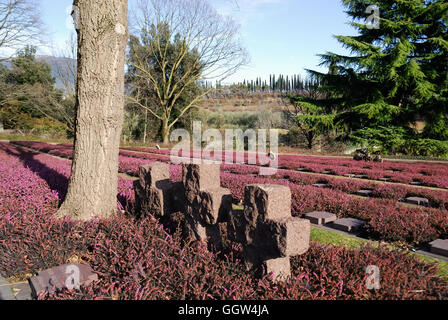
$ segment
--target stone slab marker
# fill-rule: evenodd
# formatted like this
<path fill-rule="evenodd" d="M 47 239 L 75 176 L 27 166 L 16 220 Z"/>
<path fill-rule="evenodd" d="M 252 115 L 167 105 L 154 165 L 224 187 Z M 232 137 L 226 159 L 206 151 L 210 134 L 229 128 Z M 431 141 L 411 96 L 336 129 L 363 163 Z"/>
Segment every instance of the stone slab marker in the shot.
<path fill-rule="evenodd" d="M 278 281 L 284 280 L 291 275 L 290 266 L 290 257 L 305 253 L 309 249 L 310 233 L 310 224 L 309 220 L 291 217 L 291 193 L 289 187 L 278 185 L 249 185 L 245 187 L 244 204 L 244 213 L 238 216 L 232 216 L 231 222 L 235 235 L 236 240 L 243 245 L 246 265 L 248 269 L 261 269 L 267 273 L 273 273 L 274 279 Z"/>
<path fill-rule="evenodd" d="M 316 211 L 305 214 L 304 217 L 305 219 L 310 220 L 311 223 L 319 225 L 326 224 L 337 220 L 337 216 L 334 214 L 328 212 L 320 211 Z"/>
<path fill-rule="evenodd" d="M 135 215 L 140 218 L 145 217 L 151 214 L 158 218 L 162 217 L 169 212 L 169 200 L 168 198 L 170 189 L 173 187 L 170 181 L 169 164 L 160 162 L 156 162 L 139 167 L 139 180 L 134 182 L 135 198 Z"/>
<path fill-rule="evenodd" d="M 448 240 L 436 239 L 438 240 L 432 241 L 433 242 L 429 243 L 430 247 L 430 252 L 440 255 L 447 256 L 448 258 Z"/>
<path fill-rule="evenodd" d="M 405 199 L 405 202 L 410 204 L 423 206 L 428 207 L 429 207 L 429 201 L 427 198 L 419 197 L 409 197 Z"/>
<path fill-rule="evenodd" d="M 343 218 L 337 220 L 333 222 L 331 226 L 336 229 L 346 232 L 353 233 L 360 231 L 360 230 L 365 224 L 365 222 L 361 220 L 353 218 Z"/>
<path fill-rule="evenodd" d="M 185 231 L 186 235 L 200 241 L 204 241 L 210 237 L 213 244 L 217 247 L 221 247 L 220 224 L 228 221 L 232 207 L 232 196 L 229 190 L 221 187 L 220 180 L 220 164 L 183 164 L 183 185 L 185 192 L 185 212 L 186 216 Z"/>
<path fill-rule="evenodd" d="M 323 183 L 319 183 L 311 185 L 314 187 L 321 188 L 329 188 L 331 187 L 327 184 Z"/>
<path fill-rule="evenodd" d="M 356 195 L 365 197 L 369 197 L 373 195 L 374 191 L 372 190 L 367 189 L 363 189 L 358 191 L 357 190 Z"/>

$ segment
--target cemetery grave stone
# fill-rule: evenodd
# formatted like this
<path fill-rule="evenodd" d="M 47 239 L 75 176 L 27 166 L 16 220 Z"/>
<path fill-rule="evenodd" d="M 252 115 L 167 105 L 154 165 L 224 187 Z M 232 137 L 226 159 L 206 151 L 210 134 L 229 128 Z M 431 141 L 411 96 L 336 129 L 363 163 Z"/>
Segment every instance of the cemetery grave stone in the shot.
<path fill-rule="evenodd" d="M 304 215 L 304 218 L 310 220 L 311 223 L 318 225 L 326 224 L 334 221 L 337 219 L 337 215 L 328 212 L 320 211 L 313 211 L 315 212 L 311 212 Z"/>
<path fill-rule="evenodd" d="M 331 187 L 327 184 L 323 183 L 319 183 L 311 185 L 314 187 L 321 188 L 327 188 Z"/>
<path fill-rule="evenodd" d="M 448 239 L 444 240 L 440 239 L 436 239 L 438 240 L 432 241 L 433 242 L 429 243 L 430 247 L 430 252 L 434 253 L 439 255 L 448 256 Z"/>
<path fill-rule="evenodd" d="M 335 221 L 331 224 L 332 227 L 339 230 L 347 232 L 354 233 L 358 231 L 363 227 L 365 223 L 364 221 L 352 218 L 343 218 Z"/>
<path fill-rule="evenodd" d="M 183 176 L 182 181 L 185 192 L 185 216 L 186 220 L 184 232 L 188 236 L 200 241 L 205 241 L 209 236 L 213 244 L 217 247 L 221 247 L 220 223 L 227 223 L 232 209 L 233 198 L 229 190 L 221 187 L 220 182 L 220 164 L 183 164 Z"/>
<path fill-rule="evenodd" d="M 244 211 L 238 214 L 232 215 L 229 229 L 233 230 L 235 240 L 243 245 L 245 262 L 248 269 L 262 270 L 262 273 L 272 273 L 275 280 L 280 281 L 284 280 L 291 275 L 289 257 L 305 253 L 309 249 L 310 233 L 310 224 L 309 220 L 292 217 L 291 212 L 291 192 L 288 187 L 279 185 L 249 185 L 245 187 L 244 202 Z"/>
<path fill-rule="evenodd" d="M 156 162 L 139 167 L 139 180 L 134 181 L 135 199 L 135 215 L 138 217 L 145 217 L 151 214 L 157 218 L 161 218 L 170 212 L 170 205 L 174 202 L 170 201 L 170 197 L 179 194 L 179 192 L 173 192 L 173 188 L 179 188 L 179 185 L 173 185 L 170 181 L 169 164 L 160 162 Z"/>
<path fill-rule="evenodd" d="M 365 189 L 366 190 L 362 189 L 364 190 L 360 190 L 356 192 L 356 195 L 365 197 L 369 197 L 373 195 L 373 190 Z"/>
<path fill-rule="evenodd" d="M 429 207 L 429 201 L 427 198 L 419 197 L 407 197 L 405 200 L 406 203 L 416 205 L 422 206 Z"/>

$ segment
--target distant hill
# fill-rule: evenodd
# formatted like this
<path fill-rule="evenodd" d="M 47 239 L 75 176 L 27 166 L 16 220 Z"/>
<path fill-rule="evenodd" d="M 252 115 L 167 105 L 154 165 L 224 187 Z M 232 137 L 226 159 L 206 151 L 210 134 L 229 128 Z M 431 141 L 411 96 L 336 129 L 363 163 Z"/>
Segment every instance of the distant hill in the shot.
<path fill-rule="evenodd" d="M 65 89 L 63 82 L 61 79 L 62 74 L 66 79 L 70 79 L 70 74 L 73 73 L 69 70 L 73 67 L 74 60 L 70 58 L 61 57 L 47 56 L 41 55 L 43 56 L 36 56 L 36 61 L 45 61 L 50 67 L 52 76 L 55 78 L 56 82 L 55 84 L 58 89 Z M 1 63 L 7 67 L 7 68 L 11 68 L 11 61 L 2 61 Z M 69 83 L 74 86 L 73 78 Z"/>

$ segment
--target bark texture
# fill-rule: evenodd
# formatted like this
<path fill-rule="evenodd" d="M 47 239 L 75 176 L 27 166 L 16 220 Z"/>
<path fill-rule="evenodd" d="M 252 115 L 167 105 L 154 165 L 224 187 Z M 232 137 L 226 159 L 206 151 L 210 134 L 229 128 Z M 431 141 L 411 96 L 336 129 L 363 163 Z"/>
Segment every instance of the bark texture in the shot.
<path fill-rule="evenodd" d="M 78 51 L 77 111 L 74 150 L 74 156 L 68 190 L 66 198 L 58 212 L 59 216 L 68 214 L 78 220 L 87 220 L 96 216 L 104 218 L 113 214 L 117 211 L 118 159 L 120 138 L 123 121 L 124 97 L 124 74 L 125 52 L 128 37 L 127 14 L 128 0 L 75 0 L 73 4 L 79 8 Z"/>

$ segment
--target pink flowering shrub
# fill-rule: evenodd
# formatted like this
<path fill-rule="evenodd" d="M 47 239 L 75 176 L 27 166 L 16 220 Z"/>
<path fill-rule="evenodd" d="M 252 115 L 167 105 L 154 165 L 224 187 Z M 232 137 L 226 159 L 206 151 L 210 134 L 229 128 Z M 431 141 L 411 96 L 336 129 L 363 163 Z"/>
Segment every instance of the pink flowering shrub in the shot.
<path fill-rule="evenodd" d="M 318 210 L 329 211 L 340 217 L 351 217 L 361 219 L 367 222 L 365 230 L 366 235 L 376 239 L 391 241 L 405 241 L 411 244 L 425 243 L 440 238 L 448 237 L 448 199 L 448 192 L 443 190 L 434 190 L 388 184 L 378 184 L 373 182 L 341 179 L 330 177 L 322 177 L 286 170 L 279 170 L 276 176 L 268 177 L 261 177 L 253 174 L 253 166 L 243 165 L 223 165 L 225 169 L 221 174 L 221 186 L 228 188 L 236 200 L 243 200 L 244 185 L 256 183 L 279 184 L 289 185 L 292 192 L 292 213 L 298 217 L 308 212 Z M 60 200 L 64 196 L 70 169 L 67 161 L 55 159 L 43 154 L 35 154 L 33 158 L 41 161 L 39 168 L 51 183 L 52 189 L 56 189 L 60 194 Z M 408 196 L 422 196 L 428 198 L 433 208 L 407 208 L 396 202 Z M 119 196 L 120 208 L 124 209 L 133 198 L 132 184 L 129 180 L 120 178 L 120 185 L 127 184 Z M 348 193 L 354 193 L 361 189 L 370 189 L 374 191 L 373 198 L 364 199 L 351 197 Z M 170 171 L 172 181 L 180 181 L 182 176 L 180 165 L 170 165 Z M 122 163 L 137 161 L 154 161 L 151 154 L 146 154 L 144 158 L 125 158 L 121 156 Z M 310 185 L 320 182 L 324 182 L 329 184 L 331 188 L 327 189 L 314 188 Z M 44 174 L 50 169 L 62 174 L 57 176 L 51 172 Z M 30 166 L 36 166 L 35 162 L 31 161 Z M 129 152 L 139 157 L 141 154 Z M 237 174 L 232 173 L 235 168 Z M 62 162 L 64 166 L 57 165 Z"/>
<path fill-rule="evenodd" d="M 448 163 L 426 162 L 385 161 L 382 163 L 369 163 L 356 161 L 349 158 L 324 157 L 289 155 L 278 155 L 279 162 L 279 166 L 294 170 L 301 168 L 311 172 L 320 173 L 327 171 L 331 171 L 336 175 L 354 174 L 361 175 L 365 175 L 367 179 L 377 180 L 388 177 L 392 182 L 396 182 L 408 184 L 415 181 L 419 181 L 424 185 L 432 187 L 448 188 Z M 124 147 L 123 150 L 149 153 L 163 155 L 168 155 L 170 150 L 158 150 L 153 148 L 135 147 Z M 189 157 L 201 157 L 204 159 L 217 159 L 225 161 L 225 152 L 220 152 L 216 155 L 209 156 L 191 151 Z M 248 163 L 249 153 L 245 152 L 243 156 L 245 163 Z M 236 159 L 237 152 L 233 152 L 233 159 Z M 257 164 L 261 164 L 256 154 Z"/>
<path fill-rule="evenodd" d="M 88 222 L 76 222 L 66 218 L 57 220 L 54 216 L 70 171 L 70 162 L 0 143 L 0 273 L 7 277 L 39 272 L 44 269 L 75 261 L 90 264 L 100 280 L 76 291 L 72 290 L 40 295 L 42 299 L 265 299 L 448 299 L 447 283 L 436 275 L 437 267 L 432 264 L 424 263 L 405 253 L 386 249 L 366 247 L 359 249 L 334 248 L 312 243 L 306 254 L 292 258 L 292 277 L 287 283 L 274 283 L 269 276 L 257 280 L 252 272 L 247 272 L 241 260 L 241 253 L 237 245 L 225 255 L 210 252 L 200 243 L 183 243 L 178 234 L 168 234 L 156 220 L 150 217 L 137 221 L 123 214 L 107 220 L 95 220 Z M 381 272 L 381 290 L 367 291 L 365 268 L 369 265 L 377 265 Z M 121 205 L 132 202 L 132 180 L 120 179 L 119 192 L 124 201 Z M 302 201 L 307 189 L 316 189 L 292 185 L 301 192 L 294 192 L 296 199 Z M 180 179 L 180 166 L 171 166 L 172 180 Z M 331 190 L 321 190 L 317 193 L 322 197 L 329 195 Z M 240 194 L 239 188 L 234 188 L 233 192 Z"/>
<path fill-rule="evenodd" d="M 415 182 L 419 182 L 423 185 L 431 187 L 448 188 L 448 163 L 424 162 L 385 161 L 384 163 L 369 163 L 356 161 L 348 158 L 323 157 L 288 155 L 278 155 L 279 162 L 279 166 L 291 170 L 296 170 L 300 168 L 310 172 L 321 173 L 329 171 L 331 174 L 340 176 L 351 174 L 365 176 L 366 179 L 377 180 L 388 178 L 392 182 L 408 184 Z M 134 147 L 122 147 L 120 153 L 121 156 L 168 162 L 170 161 L 170 150 L 165 149 L 159 150 L 154 148 Z M 71 158 L 72 153 L 70 151 L 73 147 L 69 144 L 65 144 L 53 145 L 41 142 L 27 141 L 15 141 L 12 143 L 56 155 Z M 190 151 L 190 153 L 182 156 L 190 158 L 198 158 L 220 160 L 224 161 L 226 156 L 224 152 L 212 153 L 212 154 Z M 245 169 L 241 169 L 238 165 L 223 165 L 223 170 L 230 168 L 235 172 L 239 170 L 249 170 L 254 173 L 259 172 L 253 165 Z M 246 164 L 249 161 L 250 153 L 243 153 L 233 152 L 232 159 L 236 160 L 239 153 Z M 254 157 L 258 166 L 261 163 L 256 154 L 251 156 Z"/>

